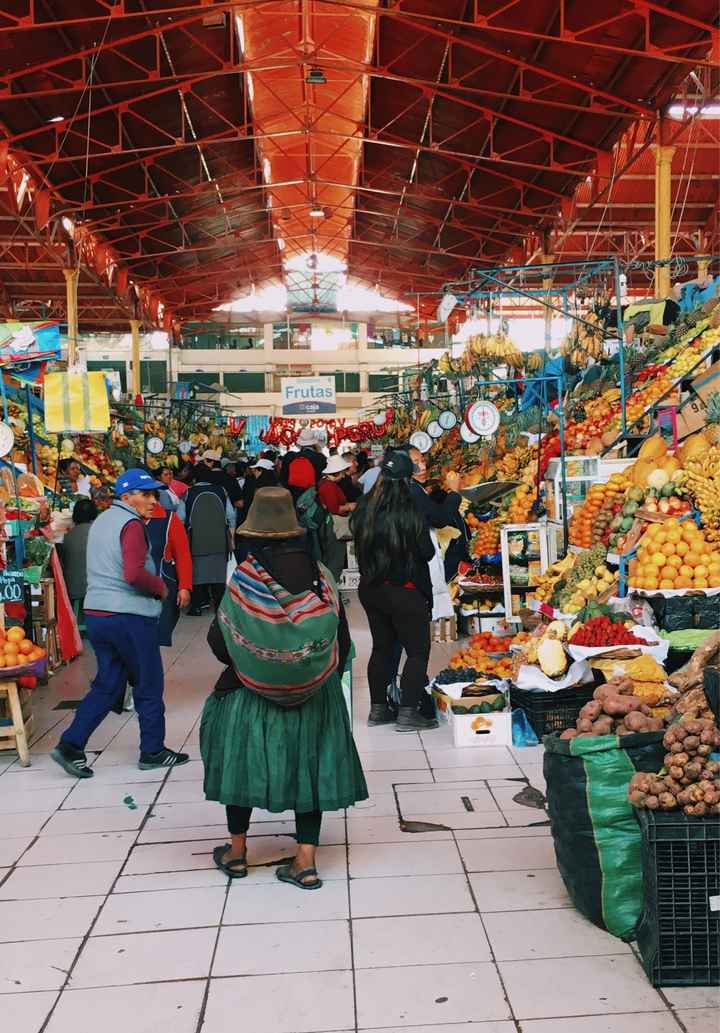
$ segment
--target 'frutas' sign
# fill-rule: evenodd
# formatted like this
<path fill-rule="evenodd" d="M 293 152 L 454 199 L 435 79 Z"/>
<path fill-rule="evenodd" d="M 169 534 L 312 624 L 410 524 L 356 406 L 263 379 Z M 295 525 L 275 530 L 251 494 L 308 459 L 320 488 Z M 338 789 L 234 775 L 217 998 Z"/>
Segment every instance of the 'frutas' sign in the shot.
<path fill-rule="evenodd" d="M 335 378 L 331 376 L 313 377 L 282 378 L 281 383 L 282 411 L 283 415 L 330 413 L 336 413 L 336 391 Z"/>

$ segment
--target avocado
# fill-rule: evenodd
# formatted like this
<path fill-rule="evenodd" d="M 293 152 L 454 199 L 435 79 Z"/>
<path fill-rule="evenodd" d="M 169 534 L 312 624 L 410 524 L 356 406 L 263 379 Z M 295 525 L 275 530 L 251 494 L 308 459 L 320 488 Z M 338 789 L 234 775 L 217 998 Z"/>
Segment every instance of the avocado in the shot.
<path fill-rule="evenodd" d="M 624 533 L 628 532 L 632 527 L 634 522 L 634 518 L 632 516 L 628 516 L 623 519 L 621 527 L 621 531 Z"/>
<path fill-rule="evenodd" d="M 669 498 L 675 494 L 675 485 L 673 482 L 669 482 L 661 489 L 661 497 Z"/>

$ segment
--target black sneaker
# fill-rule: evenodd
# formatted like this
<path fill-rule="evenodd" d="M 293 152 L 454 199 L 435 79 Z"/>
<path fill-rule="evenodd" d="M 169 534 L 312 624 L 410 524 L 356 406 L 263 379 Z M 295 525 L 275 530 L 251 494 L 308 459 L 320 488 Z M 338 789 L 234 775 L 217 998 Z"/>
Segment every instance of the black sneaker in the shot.
<path fill-rule="evenodd" d="M 437 719 L 423 716 L 415 707 L 405 707 L 401 706 L 399 709 L 396 724 L 396 732 L 413 732 L 431 730 L 439 727 Z"/>
<path fill-rule="evenodd" d="M 167 748 L 163 748 L 162 750 L 156 753 L 141 753 L 138 766 L 140 770 L 148 770 L 158 768 L 177 766 L 187 763 L 190 759 L 189 754 L 173 751 Z"/>
<path fill-rule="evenodd" d="M 382 704 L 371 705 L 367 724 L 370 727 L 394 723 L 397 715 L 389 706 Z"/>
<path fill-rule="evenodd" d="M 52 750 L 50 756 L 57 763 L 70 775 L 78 778 L 85 779 L 93 777 L 94 773 L 92 769 L 87 765 L 87 760 L 85 752 L 60 741 L 57 746 Z"/>
<path fill-rule="evenodd" d="M 187 616 L 198 617 L 202 616 L 202 609 L 198 607 L 191 607 L 186 612 Z"/>

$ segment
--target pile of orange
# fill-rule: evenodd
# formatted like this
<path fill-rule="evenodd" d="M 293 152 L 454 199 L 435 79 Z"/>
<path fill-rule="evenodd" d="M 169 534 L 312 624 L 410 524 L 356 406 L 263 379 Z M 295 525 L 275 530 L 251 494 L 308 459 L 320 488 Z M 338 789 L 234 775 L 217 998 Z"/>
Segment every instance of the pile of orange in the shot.
<path fill-rule="evenodd" d="M 637 558 L 629 563 L 629 587 L 647 590 L 696 589 L 720 588 L 720 555 L 717 551 L 717 546 L 707 541 L 703 532 L 690 520 L 682 521 L 672 518 L 666 522 L 650 524 L 638 546 Z"/>
<path fill-rule="evenodd" d="M 515 524 L 520 524 L 530 522 L 531 514 L 531 510 L 536 497 L 536 490 L 529 484 L 523 483 L 518 486 L 513 495 L 507 513 L 506 523 Z"/>
<path fill-rule="evenodd" d="M 476 557 L 484 555 L 494 555 L 500 551 L 500 531 L 501 521 L 497 519 L 483 522 L 476 521 L 476 526 L 473 527 L 474 533 L 472 539 L 471 547 L 472 555 Z"/>
<path fill-rule="evenodd" d="M 26 638 L 24 630 L 20 627 L 12 627 L 4 631 L 0 630 L 0 668 L 14 668 L 45 657 L 45 650 Z"/>
<path fill-rule="evenodd" d="M 451 669 L 466 668 L 472 668 L 486 676 L 502 679 L 509 678 L 512 673 L 513 663 L 511 657 L 502 657 L 498 659 L 492 659 L 480 644 L 470 644 L 463 650 L 454 655 L 449 664 Z"/>

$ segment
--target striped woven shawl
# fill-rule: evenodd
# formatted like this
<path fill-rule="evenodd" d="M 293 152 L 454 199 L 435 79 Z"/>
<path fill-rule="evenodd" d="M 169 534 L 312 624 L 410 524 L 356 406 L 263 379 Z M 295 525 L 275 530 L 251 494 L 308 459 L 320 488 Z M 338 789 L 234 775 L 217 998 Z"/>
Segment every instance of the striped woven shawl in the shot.
<path fill-rule="evenodd" d="M 251 690 L 281 706 L 297 706 L 310 698 L 336 667 L 339 600 L 335 583 L 326 568 L 319 564 L 319 593 L 311 589 L 293 595 L 276 581 L 253 555 L 235 569 L 218 612 L 219 624 L 237 676 Z"/>

